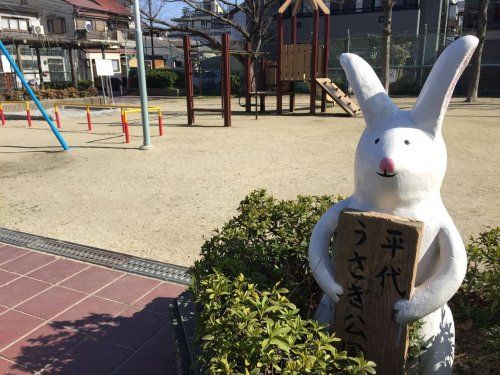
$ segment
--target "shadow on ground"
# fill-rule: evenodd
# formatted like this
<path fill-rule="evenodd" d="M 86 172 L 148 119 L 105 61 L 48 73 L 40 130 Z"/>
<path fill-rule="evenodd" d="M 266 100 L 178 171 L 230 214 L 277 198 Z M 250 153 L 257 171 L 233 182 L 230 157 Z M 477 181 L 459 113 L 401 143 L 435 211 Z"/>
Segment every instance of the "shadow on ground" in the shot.
<path fill-rule="evenodd" d="M 125 316 L 113 316 L 108 314 L 92 313 L 80 319 L 74 320 L 56 320 L 48 323 L 47 334 L 29 338 L 19 350 L 18 355 L 13 359 L 17 364 L 12 364 L 12 370 L 36 372 L 43 369 L 43 374 L 91 374 L 95 375 L 106 374 L 176 374 L 181 362 L 177 342 L 179 338 L 177 320 L 172 310 L 174 298 L 158 297 L 141 309 L 135 309 L 135 313 L 129 315 L 125 309 Z"/>

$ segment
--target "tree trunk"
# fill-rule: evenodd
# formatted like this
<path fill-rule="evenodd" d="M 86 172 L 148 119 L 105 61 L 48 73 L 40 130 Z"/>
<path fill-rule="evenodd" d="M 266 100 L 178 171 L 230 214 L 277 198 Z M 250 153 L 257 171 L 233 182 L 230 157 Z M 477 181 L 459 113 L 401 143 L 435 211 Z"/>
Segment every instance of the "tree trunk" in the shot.
<path fill-rule="evenodd" d="M 149 0 L 148 3 L 149 8 L 150 24 L 150 29 L 149 27 L 150 33 L 151 53 L 152 65 L 152 69 L 154 69 L 156 68 L 155 61 L 154 42 L 153 28 L 154 24 L 153 22 L 152 7 L 152 0 Z"/>
<path fill-rule="evenodd" d="M 389 79 L 390 57 L 391 34 L 392 18 L 392 11 L 394 4 L 394 0 L 384 0 L 384 27 L 383 31 L 382 52 L 382 70 L 381 75 L 384 88 L 389 94 Z"/>
<path fill-rule="evenodd" d="M 486 33 L 487 25 L 487 13 L 488 7 L 490 0 L 481 0 L 479 3 L 480 9 L 479 18 L 476 32 L 479 42 L 472 59 L 472 72 L 471 79 L 469 83 L 468 94 L 465 102 L 473 102 L 477 100 L 478 95 L 478 91 L 480 76 L 480 72 L 482 56 Z"/>

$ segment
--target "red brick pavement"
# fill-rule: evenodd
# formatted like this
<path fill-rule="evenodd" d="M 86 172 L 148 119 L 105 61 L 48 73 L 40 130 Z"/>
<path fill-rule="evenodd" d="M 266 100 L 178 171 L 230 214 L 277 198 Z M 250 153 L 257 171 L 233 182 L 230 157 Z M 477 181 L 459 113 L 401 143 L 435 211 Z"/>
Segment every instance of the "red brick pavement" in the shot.
<path fill-rule="evenodd" d="M 0 243 L 0 374 L 83 374 L 87 375 L 114 374 L 118 375 L 133 374 L 176 374 L 176 349 L 170 308 L 177 296 L 185 290 L 183 286 L 131 274 Z"/>

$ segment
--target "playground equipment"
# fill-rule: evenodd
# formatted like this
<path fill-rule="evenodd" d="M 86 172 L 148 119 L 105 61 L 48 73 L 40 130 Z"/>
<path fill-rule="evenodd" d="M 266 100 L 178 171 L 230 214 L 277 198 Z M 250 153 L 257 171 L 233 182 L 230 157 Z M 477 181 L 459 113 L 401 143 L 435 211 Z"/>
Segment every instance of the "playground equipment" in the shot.
<path fill-rule="evenodd" d="M 21 81 L 24 88 L 30 96 L 42 114 L 42 115 L 49 125 L 52 131 L 65 151 L 69 150 L 69 147 L 64 139 L 45 110 L 45 109 L 32 90 L 19 68 L 10 54 L 7 50 L 3 43 L 0 40 L 0 49 L 9 62 L 14 71 Z M 2 118 L 3 116 L 3 109 L 2 111 Z"/>
<path fill-rule="evenodd" d="M 129 131 L 128 120 L 127 113 L 142 113 L 141 107 L 137 107 L 133 108 L 130 107 L 122 109 L 122 127 L 124 131 L 126 140 L 125 143 L 130 143 L 130 138 Z M 148 112 L 158 112 L 158 118 L 159 136 L 163 136 L 163 125 L 160 107 L 148 107 Z"/>
<path fill-rule="evenodd" d="M 312 44 L 298 44 L 296 31 L 297 27 L 297 14 L 304 0 L 296 0 L 292 11 L 291 24 L 291 43 L 285 45 L 283 31 L 283 13 L 292 5 L 292 0 L 286 0 L 278 10 L 278 44 L 275 79 L 276 83 L 277 111 L 279 115 L 283 112 L 282 103 L 282 97 L 287 93 L 290 97 L 290 112 L 294 112 L 295 100 L 295 81 L 308 82 L 310 87 L 310 114 L 316 114 L 317 83 L 321 89 L 321 112 L 326 112 L 327 95 L 331 96 L 333 100 L 339 104 L 342 109 L 353 117 L 360 109 L 353 103 L 346 96 L 338 87 L 327 81 L 329 54 L 330 28 L 330 10 L 322 0 L 309 0 L 313 10 L 313 21 Z M 324 40 L 322 45 L 319 44 L 319 17 L 320 9 L 324 16 Z"/>
<path fill-rule="evenodd" d="M 87 104 L 56 102 L 54 105 L 54 110 L 57 126 L 60 130 L 61 126 L 61 118 L 59 108 L 67 107 L 76 108 L 85 108 L 87 119 L 87 130 L 92 132 L 93 128 L 91 117 L 91 108 L 108 109 L 120 109 L 122 132 L 125 136 L 125 143 L 130 143 L 130 136 L 127 118 L 127 113 L 141 113 L 142 111 L 140 106 L 125 105 L 109 104 L 111 105 L 93 104 Z M 158 116 L 158 122 L 159 136 L 163 136 L 163 124 L 161 108 L 157 106 L 151 106 L 147 108 L 147 112 L 156 112 Z"/>
<path fill-rule="evenodd" d="M 359 107 L 355 104 L 352 101 L 345 93 L 328 78 L 316 78 L 316 82 L 319 84 L 322 89 L 322 94 L 327 93 L 328 95 L 326 99 L 332 100 L 338 104 L 345 112 L 352 116 L 356 116 L 360 111 Z M 323 101 L 323 95 L 322 98 Z"/>
<path fill-rule="evenodd" d="M 6 121 L 5 117 L 4 106 L 7 106 L 13 104 L 25 104 L 27 123 L 28 121 L 28 127 L 32 127 L 32 122 L 30 110 L 30 102 L 28 101 L 9 101 L 7 102 L 0 102 L 0 113 L 1 123 L 2 125 L 6 125 Z"/>
<path fill-rule="evenodd" d="M 217 112 L 222 113 L 225 127 L 231 127 L 231 102 L 230 67 L 230 47 L 229 34 L 224 34 L 221 36 L 222 52 L 221 56 L 222 98 L 222 109 L 210 108 L 194 108 L 194 101 L 193 74 L 193 60 L 191 54 L 191 40 L 189 35 L 185 35 L 183 39 L 184 60 L 185 74 L 186 100 L 187 102 L 188 126 L 194 124 L 195 119 L 194 114 L 195 111 L 208 112 Z"/>

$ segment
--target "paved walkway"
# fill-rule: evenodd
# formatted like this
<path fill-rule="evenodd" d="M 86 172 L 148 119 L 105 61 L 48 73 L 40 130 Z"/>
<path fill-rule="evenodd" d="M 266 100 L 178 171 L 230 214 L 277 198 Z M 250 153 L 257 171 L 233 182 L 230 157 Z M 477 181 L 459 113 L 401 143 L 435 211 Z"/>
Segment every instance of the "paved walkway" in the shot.
<path fill-rule="evenodd" d="M 177 352 L 175 343 L 171 307 L 176 297 L 185 290 L 184 286 L 122 272 L 0 243 L 0 374 L 83 374 L 87 375 L 114 374 L 160 374 L 165 375 L 176 374 Z"/>

